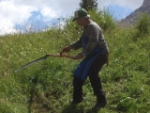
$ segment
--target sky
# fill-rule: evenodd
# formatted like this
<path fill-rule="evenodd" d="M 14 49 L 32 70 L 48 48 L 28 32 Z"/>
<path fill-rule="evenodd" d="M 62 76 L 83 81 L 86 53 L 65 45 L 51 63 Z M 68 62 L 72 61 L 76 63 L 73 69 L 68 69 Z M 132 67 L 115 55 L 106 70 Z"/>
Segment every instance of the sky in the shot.
<path fill-rule="evenodd" d="M 48 27 L 57 26 L 59 27 L 60 24 L 63 23 L 64 19 L 73 16 L 75 10 L 79 8 L 79 4 L 82 0 L 0 0 L 0 35 L 2 35 L 14 33 L 27 31 L 31 30 L 35 31 L 42 30 Z M 144 0 L 97 0 L 98 4 L 98 9 L 109 8 L 115 19 L 119 20 L 123 19 L 136 9 L 140 7 L 142 5 L 143 1 Z"/>

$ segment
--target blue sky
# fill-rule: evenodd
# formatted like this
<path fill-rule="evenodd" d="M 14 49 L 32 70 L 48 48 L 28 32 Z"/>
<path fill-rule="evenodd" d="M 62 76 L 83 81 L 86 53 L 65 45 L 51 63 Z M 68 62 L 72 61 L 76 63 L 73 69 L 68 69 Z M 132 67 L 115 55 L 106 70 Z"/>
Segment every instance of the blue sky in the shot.
<path fill-rule="evenodd" d="M 120 20 L 124 18 L 134 11 L 134 9 L 129 8 L 120 6 L 116 4 L 112 4 L 114 5 L 109 5 L 108 7 L 116 20 Z"/>
<path fill-rule="evenodd" d="M 80 0 L 32 0 L 0 0 L 0 35 L 1 35 L 18 32 L 23 32 L 25 29 L 28 30 L 32 27 L 33 30 L 41 30 L 46 28 L 47 27 L 58 26 L 59 22 L 58 18 L 68 18 L 68 17 L 73 16 L 74 11 L 78 8 L 79 8 L 79 3 L 82 1 Z M 98 2 L 98 7 L 99 9 L 103 9 L 105 7 L 109 8 L 110 12 L 111 11 L 115 18 L 119 20 L 124 18 L 136 9 L 142 5 L 143 0 L 97 0 Z M 61 19 L 61 23 L 64 21 Z"/>

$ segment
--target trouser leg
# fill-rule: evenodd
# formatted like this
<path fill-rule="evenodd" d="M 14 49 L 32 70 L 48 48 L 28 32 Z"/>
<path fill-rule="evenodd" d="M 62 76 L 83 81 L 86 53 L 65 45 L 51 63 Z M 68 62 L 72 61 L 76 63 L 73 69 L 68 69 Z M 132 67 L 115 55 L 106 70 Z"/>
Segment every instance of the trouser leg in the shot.
<path fill-rule="evenodd" d="M 73 93 L 73 101 L 76 103 L 80 103 L 78 102 L 82 101 L 83 97 L 82 87 L 84 83 L 84 81 L 80 79 L 75 76 L 74 75 L 73 84 L 73 90 L 74 88 Z"/>
<path fill-rule="evenodd" d="M 95 95 L 97 96 L 97 101 L 99 102 L 103 102 L 101 103 L 106 102 L 106 98 L 105 93 L 103 90 L 101 80 L 99 76 L 98 75 L 104 64 L 106 63 L 107 59 L 107 55 L 103 54 L 100 54 L 95 60 L 92 65 L 90 69 L 88 74 L 90 81 L 92 87 Z"/>

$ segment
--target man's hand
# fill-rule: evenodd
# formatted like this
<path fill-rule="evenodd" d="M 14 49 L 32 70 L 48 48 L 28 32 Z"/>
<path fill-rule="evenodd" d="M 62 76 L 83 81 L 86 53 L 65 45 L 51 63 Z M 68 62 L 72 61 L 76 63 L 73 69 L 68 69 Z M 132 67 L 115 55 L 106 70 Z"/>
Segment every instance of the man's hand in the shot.
<path fill-rule="evenodd" d="M 80 53 L 78 54 L 73 58 L 76 59 L 80 59 L 84 58 L 84 55 Z"/>
<path fill-rule="evenodd" d="M 66 53 L 71 52 L 69 51 L 73 48 L 71 46 L 67 46 L 63 48 L 61 52 L 61 53 L 64 52 L 68 52 Z"/>

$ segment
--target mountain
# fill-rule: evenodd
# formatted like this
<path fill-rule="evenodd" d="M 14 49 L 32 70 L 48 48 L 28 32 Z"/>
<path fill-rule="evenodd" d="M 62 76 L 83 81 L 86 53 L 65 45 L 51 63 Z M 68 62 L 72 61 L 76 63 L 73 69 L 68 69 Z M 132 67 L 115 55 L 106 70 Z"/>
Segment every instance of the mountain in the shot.
<path fill-rule="evenodd" d="M 144 0 L 142 5 L 137 9 L 129 15 L 124 19 L 122 19 L 119 23 L 119 25 L 123 27 L 127 27 L 133 25 L 138 18 L 142 13 L 145 13 L 150 14 L 150 0 Z"/>

